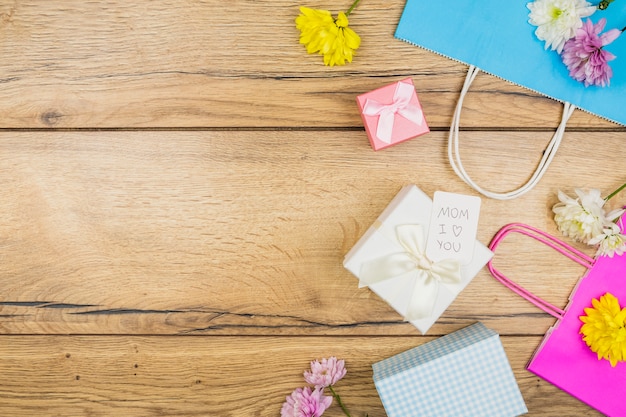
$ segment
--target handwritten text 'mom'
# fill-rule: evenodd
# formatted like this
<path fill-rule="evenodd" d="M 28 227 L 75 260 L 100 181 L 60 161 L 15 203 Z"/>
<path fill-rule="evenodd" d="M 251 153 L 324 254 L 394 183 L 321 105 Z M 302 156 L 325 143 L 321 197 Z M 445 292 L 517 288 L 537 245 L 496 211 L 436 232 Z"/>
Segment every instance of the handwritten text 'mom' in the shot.
<path fill-rule="evenodd" d="M 469 220 L 469 209 L 459 209 L 455 207 L 442 207 L 438 213 L 437 218 L 446 217 L 455 219 L 464 218 Z"/>

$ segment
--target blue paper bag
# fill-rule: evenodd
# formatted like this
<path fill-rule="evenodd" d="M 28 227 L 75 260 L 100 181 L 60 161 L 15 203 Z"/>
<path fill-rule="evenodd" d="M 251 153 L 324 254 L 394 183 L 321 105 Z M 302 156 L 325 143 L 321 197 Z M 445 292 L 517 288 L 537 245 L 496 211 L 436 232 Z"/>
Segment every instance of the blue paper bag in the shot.
<path fill-rule="evenodd" d="M 470 0 L 454 0 L 446 3 L 424 0 L 408 0 L 395 33 L 397 38 L 471 66 L 452 122 L 449 146 L 450 161 L 457 174 L 471 186 L 488 197 L 504 199 L 515 198 L 530 190 L 539 180 L 554 156 L 563 134 L 567 120 L 576 107 L 603 118 L 626 126 L 626 32 L 604 48 L 618 57 L 609 63 L 614 74 L 608 87 L 588 86 L 570 77 L 568 69 L 557 52 L 544 48 L 544 43 L 535 36 L 536 27 L 529 23 L 528 1 L 485 0 L 478 2 Z M 506 193 L 493 193 L 481 188 L 471 180 L 463 168 L 458 155 L 458 127 L 463 97 L 478 69 L 564 103 L 565 107 L 561 123 L 534 175 L 525 185 L 516 190 Z M 626 1 L 615 1 L 605 10 L 597 10 L 589 17 L 594 23 L 605 17 L 607 22 L 604 32 L 610 29 L 622 29 L 626 24 Z"/>

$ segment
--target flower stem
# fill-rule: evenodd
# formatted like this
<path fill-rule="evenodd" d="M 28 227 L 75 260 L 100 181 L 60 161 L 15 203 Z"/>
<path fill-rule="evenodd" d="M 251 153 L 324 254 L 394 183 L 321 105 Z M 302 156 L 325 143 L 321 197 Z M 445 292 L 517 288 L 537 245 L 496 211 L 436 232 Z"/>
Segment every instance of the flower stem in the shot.
<path fill-rule="evenodd" d="M 609 200 L 625 188 L 626 188 L 626 183 L 624 183 L 618 188 L 610 194 L 604 199 L 604 201 L 608 201 Z"/>
<path fill-rule="evenodd" d="M 333 396 L 337 401 L 339 405 L 347 417 L 351 417 L 351 415 L 350 414 L 341 400 L 340 396 L 336 393 L 332 387 L 333 386 L 328 386 Z M 359 0 L 355 1 L 358 2 Z"/>
<path fill-rule="evenodd" d="M 347 18 L 350 14 L 360 1 L 361 0 L 355 0 L 351 6 L 345 13 L 345 14 Z M 612 1 L 614 0 L 610 0 Z"/>

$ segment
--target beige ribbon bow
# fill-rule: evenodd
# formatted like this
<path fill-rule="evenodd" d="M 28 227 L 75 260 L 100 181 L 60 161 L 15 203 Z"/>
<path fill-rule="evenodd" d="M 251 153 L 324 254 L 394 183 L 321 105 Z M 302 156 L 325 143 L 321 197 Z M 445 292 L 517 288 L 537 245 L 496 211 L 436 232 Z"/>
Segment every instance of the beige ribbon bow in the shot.
<path fill-rule="evenodd" d="M 462 280 L 460 272 L 460 264 L 455 260 L 448 259 L 437 262 L 430 261 L 425 254 L 425 230 L 420 224 L 415 225 L 401 225 L 396 228 L 396 239 L 405 251 L 390 254 L 366 262 L 361 266 L 359 287 L 367 286 L 412 272 L 411 288 L 404 288 L 398 289 L 398 293 L 411 292 L 409 304 L 404 318 L 408 321 L 426 318 L 431 315 L 439 291 L 439 287 L 442 283 L 455 292 L 462 290 Z"/>

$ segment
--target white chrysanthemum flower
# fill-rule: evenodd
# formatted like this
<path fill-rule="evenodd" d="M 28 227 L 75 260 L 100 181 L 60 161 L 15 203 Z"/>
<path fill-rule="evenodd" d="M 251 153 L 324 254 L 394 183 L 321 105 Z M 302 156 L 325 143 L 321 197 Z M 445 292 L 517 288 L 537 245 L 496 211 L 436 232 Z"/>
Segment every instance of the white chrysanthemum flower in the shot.
<path fill-rule="evenodd" d="M 599 189 L 591 189 L 586 193 L 580 189 L 574 189 L 578 199 L 571 198 L 561 191 L 558 192 L 559 203 L 555 204 L 552 210 L 555 214 L 555 220 L 558 229 L 563 235 L 568 236 L 577 241 L 588 243 L 593 238 L 603 233 L 603 229 L 606 224 L 605 212 L 603 208 L 605 201 L 601 196 Z"/>
<path fill-rule="evenodd" d="M 598 256 L 607 256 L 612 257 L 616 254 L 621 256 L 626 250 L 626 235 L 622 234 L 618 225 L 614 223 L 611 223 L 604 226 L 603 233 L 595 237 L 589 241 L 590 245 L 600 244 L 597 253 Z"/>
<path fill-rule="evenodd" d="M 535 34 L 538 39 L 545 41 L 545 49 L 551 48 L 560 54 L 566 41 L 575 36 L 576 30 L 582 26 L 582 18 L 590 16 L 596 11 L 597 7 L 584 0 L 537 0 L 533 2 L 527 3 L 527 7 L 530 11 L 529 16 L 529 23 L 537 27 Z"/>
<path fill-rule="evenodd" d="M 605 217 L 608 222 L 614 222 L 626 212 L 626 210 L 622 208 L 623 209 L 617 209 L 613 210 L 606 215 Z"/>

